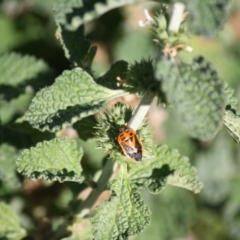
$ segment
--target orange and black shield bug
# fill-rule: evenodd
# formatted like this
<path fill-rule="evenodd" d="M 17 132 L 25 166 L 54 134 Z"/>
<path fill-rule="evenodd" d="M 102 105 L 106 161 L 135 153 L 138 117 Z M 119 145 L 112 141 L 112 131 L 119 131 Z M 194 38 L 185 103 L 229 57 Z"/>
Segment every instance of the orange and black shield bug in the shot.
<path fill-rule="evenodd" d="M 136 161 L 140 161 L 142 158 L 144 152 L 143 145 L 137 134 L 133 129 L 127 127 L 123 127 L 119 130 L 119 134 L 117 140 L 124 154 L 131 159 Z"/>

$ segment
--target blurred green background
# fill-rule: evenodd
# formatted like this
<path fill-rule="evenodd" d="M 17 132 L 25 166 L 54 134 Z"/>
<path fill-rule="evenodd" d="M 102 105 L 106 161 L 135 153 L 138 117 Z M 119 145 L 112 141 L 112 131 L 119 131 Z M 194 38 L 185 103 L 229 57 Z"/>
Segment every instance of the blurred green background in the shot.
<path fill-rule="evenodd" d="M 151 240 L 240 240 L 240 148 L 232 139 L 225 128 L 222 128 L 213 140 L 206 142 L 201 142 L 188 136 L 185 129 L 172 113 L 153 107 L 150 112 L 151 120 L 155 134 L 155 138 L 158 143 L 165 143 L 174 148 L 179 149 L 180 153 L 189 157 L 198 170 L 198 174 L 205 187 L 200 194 L 195 195 L 183 189 L 168 187 L 159 195 L 151 195 L 146 191 L 142 191 L 143 198 L 152 211 L 152 222 L 141 235 L 130 239 Z M 44 59 L 55 72 L 55 77 L 70 67 L 61 47 L 55 36 L 56 27 L 53 16 L 51 4 L 55 0 L 0 0 L 0 54 L 13 51 L 19 53 L 33 55 L 40 59 Z M 143 8 L 147 8 L 157 12 L 158 7 L 156 3 L 149 2 L 113 10 L 96 20 L 88 23 L 85 30 L 93 45 L 97 45 L 98 49 L 93 66 L 94 76 L 100 76 L 109 68 L 111 63 L 122 59 L 130 62 L 139 61 L 143 58 L 156 57 L 156 48 L 153 43 L 151 33 L 148 27 L 142 28 L 138 27 L 138 20 L 144 20 Z M 87 194 L 82 190 L 87 186 L 70 183 L 47 183 L 43 181 L 34 182 L 16 174 L 15 179 L 21 184 L 9 184 L 0 179 L 0 199 L 10 204 L 19 215 L 23 225 L 29 232 L 29 236 L 24 239 L 48 239 L 46 234 L 52 229 L 56 229 L 68 212 L 69 202 L 73 207 L 79 194 Z M 191 36 L 188 43 L 194 49 L 190 56 L 202 55 L 212 62 L 218 71 L 220 76 L 235 90 L 235 96 L 240 100 L 240 0 L 234 0 L 231 5 L 228 19 L 223 29 L 216 38 L 209 39 L 197 36 Z M 29 92 L 9 101 L 0 98 L 0 118 L 1 122 L 0 137 L 1 144 L 0 153 L 0 159 L 6 149 L 11 153 L 7 157 L 14 160 L 20 150 L 34 145 L 40 140 L 52 138 L 51 134 L 32 130 L 30 126 L 19 126 L 13 122 L 24 114 L 34 94 Z M 79 132 L 80 141 L 85 151 L 83 162 L 85 170 L 95 177 L 102 165 L 105 157 L 104 153 L 96 149 L 94 140 L 83 140 Z M 130 96 L 120 100 L 135 107 L 139 99 Z M 46 85 L 53 84 L 51 80 Z"/>

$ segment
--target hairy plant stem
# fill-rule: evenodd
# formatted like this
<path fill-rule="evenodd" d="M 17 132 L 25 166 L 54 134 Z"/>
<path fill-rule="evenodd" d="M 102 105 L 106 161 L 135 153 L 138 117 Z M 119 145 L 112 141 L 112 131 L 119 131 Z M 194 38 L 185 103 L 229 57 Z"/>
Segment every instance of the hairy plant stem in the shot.
<path fill-rule="evenodd" d="M 128 123 L 128 127 L 133 128 L 131 129 L 137 130 L 141 124 L 144 118 L 148 112 L 154 97 L 154 94 L 150 93 L 148 93 L 144 95 L 140 103 L 134 112 L 133 115 Z"/>
<path fill-rule="evenodd" d="M 89 214 L 90 210 L 100 195 L 105 189 L 113 173 L 116 166 L 114 166 L 114 162 L 110 159 L 109 159 L 104 167 L 102 172 L 97 182 L 97 187 L 92 190 L 92 191 L 87 198 L 82 204 L 79 212 L 76 216 L 77 217 L 81 218 Z"/>

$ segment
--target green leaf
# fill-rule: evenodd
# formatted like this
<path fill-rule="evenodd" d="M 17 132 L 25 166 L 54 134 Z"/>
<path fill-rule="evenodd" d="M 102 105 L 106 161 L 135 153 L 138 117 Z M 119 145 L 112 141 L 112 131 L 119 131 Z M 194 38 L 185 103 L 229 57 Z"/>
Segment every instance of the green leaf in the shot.
<path fill-rule="evenodd" d="M 202 57 L 198 57 L 193 60 L 192 65 L 184 64 L 185 63 L 176 64 L 165 58 L 160 59 L 157 66 L 156 76 L 162 83 L 162 89 L 167 93 L 167 98 L 174 106 L 181 119 L 186 125 L 191 136 L 203 140 L 207 140 L 213 137 L 219 129 L 223 117 L 225 104 L 225 96 L 223 87 L 224 83 L 219 77 L 209 62 L 208 62 Z"/>
<path fill-rule="evenodd" d="M 147 187 L 151 192 L 155 193 L 159 193 L 165 186 L 167 184 L 184 188 L 192 191 L 196 193 L 200 192 L 202 185 L 198 178 L 196 171 L 194 167 L 190 165 L 188 158 L 181 156 L 177 150 L 171 150 L 168 146 L 164 145 L 154 148 L 155 156 L 149 159 L 142 161 L 131 169 L 129 173 L 131 179 L 136 185 L 141 186 Z"/>
<path fill-rule="evenodd" d="M 15 148 L 11 146 L 6 144 L 2 144 L 1 146 L 0 144 L 0 167 L 1 165 L 0 172 L 0 185 L 3 185 L 3 189 L 2 186 L 0 189 L 0 193 L 2 193 L 2 189 L 4 193 L 10 191 L 20 188 L 21 185 L 19 180 L 17 177 L 16 172 L 16 168 L 15 161 L 17 157 L 17 152 Z"/>
<path fill-rule="evenodd" d="M 16 163 L 18 172 L 24 175 L 26 175 L 31 179 L 36 180 L 42 178 L 49 181 L 58 181 L 62 182 L 67 181 L 72 181 L 81 182 L 83 179 L 82 172 L 82 168 L 80 164 L 81 159 L 83 154 L 82 148 L 78 146 L 75 140 L 71 140 L 64 138 L 57 138 L 50 141 L 46 141 L 39 143 L 34 147 L 24 150 L 21 154 L 17 159 Z"/>
<path fill-rule="evenodd" d="M 0 54 L 4 53 L 5 52 L 10 51 L 13 49 L 19 49 L 19 47 L 21 47 L 26 46 L 29 42 L 38 41 L 44 36 L 43 32 L 46 27 L 46 23 L 43 30 L 43 25 L 44 24 L 39 21 L 33 21 L 33 16 L 31 16 L 27 14 L 22 15 L 20 18 L 15 16 L 16 17 L 10 17 L 8 13 L 6 11 L 2 11 L 1 14 L 0 18 L 0 22 L 1 36 L 5 36 L 0 38 Z M 17 10 L 21 6 L 21 2 L 16 2 L 15 6 Z M 8 1 L 6 7 L 10 6 Z"/>
<path fill-rule="evenodd" d="M 234 90 L 228 86 L 228 85 L 225 81 L 224 86 L 224 90 L 226 101 L 226 107 L 227 109 L 231 108 L 232 109 L 236 109 L 237 107 L 237 102 L 238 102 L 236 97 L 234 95 Z"/>
<path fill-rule="evenodd" d="M 8 100 L 14 98 L 23 93 L 32 93 L 36 90 L 45 85 L 47 80 L 51 79 L 52 75 L 52 72 L 45 62 L 42 60 L 37 60 L 35 57 L 26 55 L 25 56 L 17 53 L 7 53 L 0 56 L 0 70 L 1 74 L 0 81 L 1 88 L 0 93 L 0 98 Z"/>
<path fill-rule="evenodd" d="M 28 107 L 33 96 L 33 94 L 27 93 L 25 94 L 23 94 L 9 101 L 0 100 L 0 118 L 3 125 L 7 123 L 12 120 L 13 117 L 20 114 L 20 115 L 24 114 Z"/>
<path fill-rule="evenodd" d="M 232 109 L 227 109 L 224 114 L 223 121 L 223 122 L 225 126 L 228 130 L 228 131 L 236 142 L 236 143 L 240 144 L 240 116 L 236 114 L 236 111 Z"/>
<path fill-rule="evenodd" d="M 33 127 L 43 130 L 56 131 L 66 126 L 69 126 L 74 123 L 83 118 L 94 114 L 102 109 L 107 101 L 114 97 L 125 92 L 118 90 L 113 91 L 96 84 L 88 73 L 79 68 L 74 68 L 76 69 L 64 71 L 62 75 L 57 78 L 55 83 L 52 86 L 45 88 L 38 92 L 30 105 L 29 109 L 25 115 L 27 119 Z"/>
<path fill-rule="evenodd" d="M 235 141 L 235 142 L 239 144 L 240 142 L 240 117 L 236 112 L 237 104 L 237 100 L 235 96 L 234 98 L 234 90 L 232 89 L 225 83 L 225 87 L 224 89 L 226 100 L 226 105 L 224 114 L 223 118 L 223 122 L 228 131 L 231 135 Z"/>
<path fill-rule="evenodd" d="M 92 20 L 99 17 L 108 11 L 109 11 L 115 8 L 123 6 L 127 4 L 131 4 L 136 3 L 141 1 L 137 0 L 108 0 L 103 2 L 103 1 L 96 2 L 95 0 L 82 1 L 74 0 L 59 0 L 54 6 L 54 10 L 56 17 L 57 22 L 63 25 L 65 25 L 66 28 L 70 30 L 76 30 L 79 26 Z"/>
<path fill-rule="evenodd" d="M 153 61 L 150 59 L 146 60 L 142 58 L 141 62 L 136 62 L 130 66 L 128 71 L 127 74 L 127 79 L 126 83 L 123 84 L 124 89 L 129 92 L 134 93 L 140 93 L 140 95 L 144 95 L 145 93 L 151 95 L 156 95 L 160 101 L 164 103 L 166 102 L 165 98 L 165 94 L 161 91 L 160 82 L 156 79 L 154 77 L 154 70 Z"/>
<path fill-rule="evenodd" d="M 129 236 L 138 234 L 142 232 L 145 227 L 149 224 L 150 220 L 150 211 L 141 198 L 136 186 L 131 183 L 130 179 L 126 176 L 122 176 L 114 179 L 110 184 L 110 188 L 112 192 L 112 195 L 109 201 L 103 203 L 101 206 L 97 207 L 94 215 L 91 220 L 93 225 L 92 230 L 95 240 L 107 240 L 128 239 Z"/>
<path fill-rule="evenodd" d="M 215 36 L 223 27 L 223 26 L 227 19 L 227 8 L 231 0 L 194 0 L 195 4 L 188 1 L 187 5 L 187 9 L 192 15 L 191 20 L 190 29 L 193 33 L 198 35 L 201 34 L 207 36 Z"/>
<path fill-rule="evenodd" d="M 0 239 L 13 240 L 21 240 L 22 238 L 26 236 L 26 230 L 21 227 L 20 219 L 18 217 L 12 208 L 8 205 L 3 202 L 0 202 Z"/>
<path fill-rule="evenodd" d="M 90 47 L 90 42 L 84 35 L 84 27 L 82 26 L 78 27 L 75 31 L 70 31 L 66 29 L 64 25 L 59 24 L 58 28 L 59 34 L 59 39 L 64 50 L 66 58 L 68 58 L 73 65 L 74 66 L 82 67 L 82 68 L 86 67 L 84 61 Z"/>

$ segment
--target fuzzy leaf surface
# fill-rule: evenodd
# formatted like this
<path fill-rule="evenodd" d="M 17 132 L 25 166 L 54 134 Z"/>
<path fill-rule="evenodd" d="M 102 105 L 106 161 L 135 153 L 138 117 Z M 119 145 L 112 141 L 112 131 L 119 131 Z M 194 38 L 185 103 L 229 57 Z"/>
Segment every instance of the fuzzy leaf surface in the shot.
<path fill-rule="evenodd" d="M 223 123 L 228 130 L 228 131 L 231 135 L 235 141 L 235 142 L 239 144 L 240 142 L 240 117 L 237 113 L 236 111 L 237 107 L 237 102 L 238 102 L 235 96 L 234 95 L 234 90 L 232 89 L 225 83 L 225 87 L 224 90 L 226 98 L 226 105 L 223 119 Z"/>
<path fill-rule="evenodd" d="M 234 110 L 230 109 L 228 110 L 226 110 L 223 118 L 223 122 L 225 126 L 228 130 L 231 135 L 236 142 L 236 143 L 240 144 L 240 116 L 236 114 L 236 112 Z"/>
<path fill-rule="evenodd" d="M 237 99 L 234 95 L 234 91 L 231 87 L 230 88 L 226 82 L 224 84 L 224 90 L 226 102 L 226 109 L 236 109 L 237 107 L 237 103 L 238 103 Z"/>
<path fill-rule="evenodd" d="M 26 175 L 31 179 L 36 180 L 42 178 L 49 181 L 57 181 L 61 182 L 68 181 L 72 181 L 81 182 L 83 179 L 82 172 L 82 168 L 80 164 L 81 159 L 83 154 L 82 148 L 78 146 L 75 140 L 71 140 L 64 138 L 57 138 L 50 141 L 46 141 L 39 143 L 34 147 L 24 150 L 21 154 L 17 159 L 16 163 L 18 172 L 24 175 Z"/>
<path fill-rule="evenodd" d="M 191 20 L 190 28 L 195 34 L 199 35 L 199 34 L 207 36 L 213 36 L 215 35 L 222 29 L 225 22 L 227 18 L 227 8 L 231 0 L 196 0 L 194 1 L 186 1 L 187 5 L 187 9 L 191 12 L 192 16 Z"/>
<path fill-rule="evenodd" d="M 181 119 L 185 124 L 191 136 L 203 140 L 207 140 L 213 137 L 219 129 L 223 117 L 225 104 L 224 83 L 219 77 L 211 65 L 202 57 L 196 57 L 190 65 L 182 63 L 178 64 L 172 62 L 166 58 L 162 58 L 158 63 L 156 74 L 156 76 L 162 83 L 163 89 L 166 93 L 168 101 L 173 104 L 177 112 Z"/>
<path fill-rule="evenodd" d="M 17 53 L 7 53 L 0 56 L 0 70 L 1 74 L 0 81 L 0 99 L 3 98 L 7 100 L 11 100 L 13 98 L 17 97 L 19 94 L 32 92 L 42 86 L 43 86 L 45 81 L 53 76 L 52 72 L 48 66 L 43 60 L 39 60 L 32 56 L 26 55 L 25 56 Z"/>
<path fill-rule="evenodd" d="M 1 146 L 0 144 L 0 182 L 4 187 L 5 191 L 10 191 L 19 188 L 21 185 L 19 180 L 17 177 L 16 172 L 16 168 L 15 161 L 17 157 L 17 152 L 15 148 L 11 146 L 6 144 L 2 144 Z M 2 192 L 2 188 L 1 187 L 0 193 Z"/>
<path fill-rule="evenodd" d="M 92 229 L 93 235 L 95 240 L 113 240 L 128 239 L 129 236 L 138 234 L 142 232 L 145 227 L 149 224 L 150 220 L 150 211 L 146 205 L 143 202 L 136 186 L 132 184 L 130 180 L 126 175 L 122 177 L 118 177 L 110 183 L 110 189 L 112 193 L 110 200 L 105 202 L 100 206 L 96 208 L 95 214 L 91 219 L 93 227 Z"/>
<path fill-rule="evenodd" d="M 54 6 L 54 11 L 56 15 L 56 19 L 58 23 L 64 25 L 70 30 L 76 30 L 79 26 L 83 24 L 99 17 L 108 11 L 109 11 L 115 8 L 123 6 L 127 4 L 131 4 L 136 3 L 141 1 L 139 0 L 105 0 L 96 2 L 95 0 L 82 1 L 74 0 L 59 0 Z"/>
<path fill-rule="evenodd" d="M 20 220 L 17 215 L 11 207 L 3 202 L 0 202 L 0 239 L 9 240 L 19 240 L 24 239 L 22 238 L 26 236 L 26 231 L 21 226 Z"/>
<path fill-rule="evenodd" d="M 76 69 L 64 71 L 62 75 L 58 77 L 53 85 L 45 88 L 38 92 L 32 101 L 26 114 L 26 118 L 32 126 L 41 130 L 57 131 L 66 126 L 69 126 L 74 123 L 83 118 L 94 114 L 102 109 L 107 101 L 119 94 L 123 93 L 123 91 L 117 90 L 114 91 L 96 84 L 91 76 L 86 72 L 79 68 L 74 68 Z"/>
<path fill-rule="evenodd" d="M 171 150 L 167 145 L 163 145 L 155 148 L 155 153 L 153 158 L 142 161 L 131 169 L 129 173 L 131 179 L 136 185 L 141 186 L 147 187 L 151 192 L 155 193 L 159 193 L 165 186 L 167 184 L 180 187 L 187 189 L 196 193 L 200 192 L 202 185 L 198 178 L 196 170 L 193 166 L 191 166 L 188 158 L 181 156 L 177 150 Z"/>

